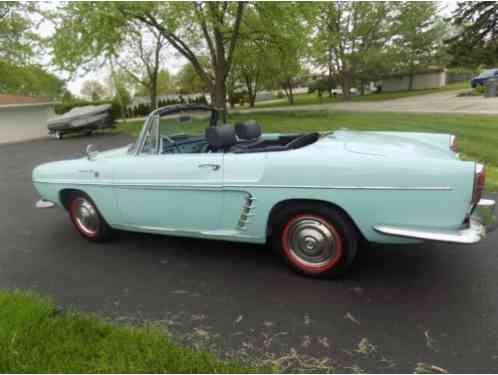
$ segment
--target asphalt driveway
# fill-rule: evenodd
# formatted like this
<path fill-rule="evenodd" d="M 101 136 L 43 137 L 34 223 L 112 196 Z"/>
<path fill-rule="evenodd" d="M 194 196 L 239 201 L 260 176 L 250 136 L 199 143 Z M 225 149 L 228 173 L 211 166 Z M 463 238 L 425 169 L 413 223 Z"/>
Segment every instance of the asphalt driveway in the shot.
<path fill-rule="evenodd" d="M 61 305 L 101 314 L 120 321 L 158 320 L 181 340 L 194 345 L 203 345 L 223 355 L 274 361 L 293 370 L 360 372 L 407 372 L 420 371 L 432 365 L 454 372 L 498 372 L 498 232 L 494 232 L 486 241 L 474 246 L 431 244 L 419 246 L 372 246 L 364 248 L 352 272 L 344 279 L 337 281 L 314 280 L 300 277 L 288 271 L 276 256 L 262 246 L 127 233 L 121 233 L 117 241 L 105 245 L 88 243 L 73 230 L 66 213 L 58 209 L 38 210 L 34 208 L 35 194 L 30 181 L 32 167 L 42 162 L 81 155 L 87 143 L 92 142 L 102 149 L 127 144 L 130 138 L 119 135 L 102 135 L 91 138 L 75 137 L 60 141 L 50 139 L 0 146 L 0 288 L 33 289 L 50 296 Z"/>

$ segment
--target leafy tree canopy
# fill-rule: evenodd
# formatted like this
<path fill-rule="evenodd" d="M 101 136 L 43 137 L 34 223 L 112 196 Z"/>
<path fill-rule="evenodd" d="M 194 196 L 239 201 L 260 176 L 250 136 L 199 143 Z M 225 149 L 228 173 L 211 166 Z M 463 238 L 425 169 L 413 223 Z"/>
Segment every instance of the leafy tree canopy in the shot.
<path fill-rule="evenodd" d="M 14 64 L 4 60 L 0 60 L 0 92 L 20 95 L 33 96 L 45 96 L 53 98 L 57 98 L 63 95 L 65 90 L 65 82 L 54 75 L 45 71 L 43 68 L 37 65 L 21 66 Z"/>
<path fill-rule="evenodd" d="M 447 40 L 449 47 L 449 52 L 452 57 L 451 65 L 456 66 L 464 66 L 476 68 L 482 66 L 495 66 L 498 62 L 498 2 L 494 1 L 482 1 L 478 2 L 460 2 L 457 7 L 452 16 L 455 35 Z"/>

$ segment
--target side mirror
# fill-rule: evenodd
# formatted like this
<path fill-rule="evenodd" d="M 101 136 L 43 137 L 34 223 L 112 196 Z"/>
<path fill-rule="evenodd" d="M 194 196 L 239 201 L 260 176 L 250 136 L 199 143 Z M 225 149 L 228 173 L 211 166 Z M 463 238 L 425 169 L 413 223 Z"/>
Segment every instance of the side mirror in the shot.
<path fill-rule="evenodd" d="M 95 145 L 91 144 L 89 144 L 86 148 L 86 152 L 88 160 L 95 160 L 95 159 L 98 154 L 98 150 L 97 150 Z"/>

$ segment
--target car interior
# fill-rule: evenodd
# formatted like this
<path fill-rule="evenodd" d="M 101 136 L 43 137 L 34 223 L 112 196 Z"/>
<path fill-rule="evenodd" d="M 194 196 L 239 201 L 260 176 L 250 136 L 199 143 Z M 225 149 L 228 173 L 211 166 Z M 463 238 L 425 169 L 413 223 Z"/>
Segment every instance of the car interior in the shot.
<path fill-rule="evenodd" d="M 172 153 L 191 153 L 214 152 L 248 153 L 285 151 L 297 149 L 306 146 L 315 142 L 320 138 L 319 133 L 292 134 L 279 136 L 271 139 L 266 139 L 261 136 L 261 126 L 254 121 L 239 122 L 234 126 L 227 124 L 220 126 L 210 126 L 205 129 L 205 136 L 197 136 L 182 134 L 168 136 L 160 135 L 159 153 L 163 154 Z"/>

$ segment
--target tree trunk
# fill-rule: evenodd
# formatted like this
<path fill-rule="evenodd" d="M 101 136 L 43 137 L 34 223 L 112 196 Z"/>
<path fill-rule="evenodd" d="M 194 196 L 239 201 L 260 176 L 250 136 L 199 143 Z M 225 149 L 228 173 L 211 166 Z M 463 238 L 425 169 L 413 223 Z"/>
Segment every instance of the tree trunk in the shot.
<path fill-rule="evenodd" d="M 157 107 L 157 82 L 151 82 L 149 90 L 150 100 L 151 106 L 151 110 L 155 110 Z"/>
<path fill-rule="evenodd" d="M 331 49 L 329 49 L 329 53 L 328 70 L 328 76 L 327 89 L 329 96 L 329 98 L 332 98 L 333 92 L 332 94 L 333 89 L 332 88 L 333 72 L 332 57 L 332 53 Z"/>
<path fill-rule="evenodd" d="M 294 105 L 294 100 L 292 84 L 291 80 L 287 80 L 288 92 L 287 91 L 288 97 L 288 101 L 290 105 Z"/>
<path fill-rule="evenodd" d="M 360 80 L 360 95 L 363 95 L 361 96 L 365 95 L 365 89 L 364 84 L 365 84 L 364 80 Z"/>
<path fill-rule="evenodd" d="M 342 82 L 343 100 L 346 101 L 351 101 L 352 97 L 351 98 L 352 79 L 352 75 L 350 71 L 344 71 L 342 74 Z"/>
<path fill-rule="evenodd" d="M 211 99 L 211 106 L 220 112 L 220 116 L 218 121 L 222 124 L 226 123 L 226 115 L 227 111 L 226 104 L 226 90 L 224 77 L 222 76 L 223 79 L 219 79 L 216 77 L 215 85 L 211 87 L 210 93 Z"/>
<path fill-rule="evenodd" d="M 248 94 L 249 104 L 251 108 L 254 108 L 255 106 L 256 92 L 253 88 L 251 80 L 248 76 L 245 76 L 244 79 L 245 81 Z"/>

